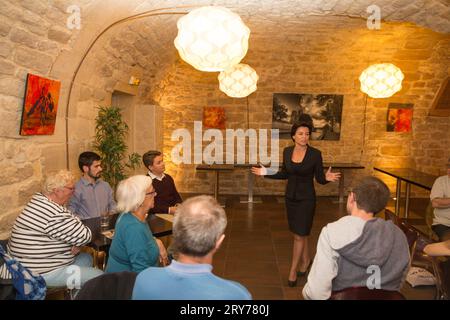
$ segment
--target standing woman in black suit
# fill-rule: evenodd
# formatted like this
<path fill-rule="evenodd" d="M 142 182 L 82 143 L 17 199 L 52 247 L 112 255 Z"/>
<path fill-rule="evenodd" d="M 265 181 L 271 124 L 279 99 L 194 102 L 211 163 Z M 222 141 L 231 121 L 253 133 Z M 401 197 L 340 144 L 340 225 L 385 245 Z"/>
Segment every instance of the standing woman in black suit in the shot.
<path fill-rule="evenodd" d="M 294 234 L 293 252 L 291 266 L 289 274 L 288 284 L 291 288 L 297 285 L 297 276 L 305 275 L 311 263 L 311 259 L 308 248 L 308 238 L 312 225 L 316 204 L 316 197 L 313 179 L 315 176 L 316 181 L 321 184 L 337 181 L 340 177 L 340 173 L 335 173 L 331 172 L 331 166 L 324 175 L 321 151 L 308 145 L 309 139 L 312 129 L 310 123 L 295 123 L 291 129 L 291 136 L 295 146 L 286 147 L 283 152 L 283 161 L 281 170 L 274 174 L 268 173 L 265 167 L 258 168 L 254 167 L 250 170 L 256 175 L 267 175 L 267 178 L 276 179 L 288 179 L 285 196 L 285 200 L 288 222 L 290 231 Z"/>

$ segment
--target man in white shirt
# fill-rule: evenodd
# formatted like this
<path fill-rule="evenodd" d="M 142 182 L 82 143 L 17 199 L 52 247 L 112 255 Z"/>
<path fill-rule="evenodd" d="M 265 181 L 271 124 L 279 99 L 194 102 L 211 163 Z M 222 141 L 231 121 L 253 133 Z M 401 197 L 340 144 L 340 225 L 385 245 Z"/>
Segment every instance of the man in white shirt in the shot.
<path fill-rule="evenodd" d="M 442 176 L 436 179 L 433 185 L 430 195 L 431 204 L 434 209 L 434 215 L 432 229 L 438 236 L 441 241 L 450 240 L 450 157 L 447 162 L 447 175 Z"/>

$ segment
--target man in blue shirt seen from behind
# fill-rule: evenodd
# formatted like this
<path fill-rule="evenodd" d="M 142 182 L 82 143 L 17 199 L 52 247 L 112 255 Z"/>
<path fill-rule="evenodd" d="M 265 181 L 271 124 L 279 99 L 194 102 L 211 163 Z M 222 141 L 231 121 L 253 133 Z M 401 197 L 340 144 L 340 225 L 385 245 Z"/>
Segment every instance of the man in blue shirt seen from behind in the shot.
<path fill-rule="evenodd" d="M 224 233 L 227 222 L 225 211 L 214 198 L 207 196 L 198 196 L 189 199 L 182 203 L 175 212 L 173 224 L 173 244 L 176 251 L 176 257 L 169 266 L 163 268 L 151 267 L 144 270 L 137 276 L 132 295 L 133 300 L 252 300 L 251 295 L 246 288 L 236 282 L 220 278 L 212 273 L 212 263 L 214 254 L 219 248 L 225 237 Z"/>
<path fill-rule="evenodd" d="M 78 161 L 79 167 L 82 172 L 82 176 L 75 186 L 75 191 L 68 205 L 68 209 L 76 215 L 82 220 L 97 217 L 115 210 L 116 206 L 113 195 L 113 191 L 108 183 L 100 179 L 102 171 L 101 162 L 101 158 L 98 154 L 88 151 L 80 154 Z"/>

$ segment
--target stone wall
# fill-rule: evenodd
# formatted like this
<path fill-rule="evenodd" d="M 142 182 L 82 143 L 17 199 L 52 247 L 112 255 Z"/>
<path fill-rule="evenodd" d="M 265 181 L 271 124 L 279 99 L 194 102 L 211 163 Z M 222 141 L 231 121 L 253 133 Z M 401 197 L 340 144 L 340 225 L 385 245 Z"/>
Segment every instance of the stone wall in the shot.
<path fill-rule="evenodd" d="M 273 93 L 317 93 L 344 94 L 344 100 L 341 137 L 340 141 L 312 141 L 311 145 L 321 149 L 325 162 L 361 162 L 367 169 L 350 171 L 345 176 L 345 186 L 349 187 L 356 176 L 373 173 L 372 166 L 399 167 L 411 167 L 432 174 L 439 174 L 449 154 L 450 122 L 448 118 L 428 117 L 428 111 L 439 86 L 449 73 L 449 37 L 415 26 L 406 24 L 383 23 L 381 30 L 371 31 L 365 28 L 365 20 L 328 17 L 325 23 L 319 18 L 310 17 L 303 19 L 301 24 L 287 22 L 282 25 L 271 25 L 262 32 L 252 32 L 248 52 L 243 62 L 253 67 L 259 75 L 258 90 L 248 98 L 250 128 L 271 128 L 271 121 Z M 203 106 L 221 106 L 225 108 L 227 129 L 246 129 L 246 99 L 231 99 L 218 90 L 217 73 L 204 73 L 197 71 L 182 61 L 177 61 L 162 82 L 169 83 L 166 90 L 152 92 L 152 98 L 158 101 L 165 111 L 164 134 L 164 151 L 167 158 L 178 141 L 171 141 L 171 133 L 178 128 L 188 128 L 192 135 L 193 122 L 202 120 Z M 395 64 L 403 70 L 405 77 L 402 90 L 389 99 L 367 99 L 359 89 L 359 75 L 369 64 L 390 62 Z M 168 160 L 168 170 L 175 178 L 179 189 L 184 192 L 212 193 L 214 184 L 213 173 L 197 172 L 194 165 L 185 164 L 177 166 Z M 387 107 L 390 102 L 405 103 L 414 103 L 413 132 L 407 133 L 386 132 L 386 121 Z M 220 193 L 246 194 L 247 174 L 243 171 L 221 174 Z M 283 194 L 284 182 L 256 178 L 255 187 L 256 194 Z M 337 184 L 316 187 L 319 195 L 337 194 Z M 394 181 L 379 174 L 395 192 Z M 292 142 L 285 140 L 280 142 L 280 151 Z M 248 18 L 251 31 L 257 29 L 252 23 L 258 22 Z M 331 32 L 330 25 L 339 26 Z M 421 193 L 413 188 L 413 192 Z"/>
<path fill-rule="evenodd" d="M 53 4 L 31 1 L 17 1 L 13 3 L 2 1 L 2 11 L 0 15 L 0 97 L 2 125 L 0 127 L 0 201 L 0 238 L 6 237 L 15 218 L 34 192 L 39 191 L 44 177 L 47 172 L 66 168 L 66 151 L 65 130 L 68 93 L 73 73 L 92 38 L 93 34 L 85 34 L 85 38 L 77 42 L 80 32 L 76 29 L 71 30 L 66 27 L 68 2 L 62 1 Z M 141 100 L 142 92 L 147 92 L 151 82 L 144 82 L 139 88 L 128 86 L 128 80 L 132 74 L 141 78 L 145 70 L 153 70 L 147 66 L 147 62 L 153 65 L 153 69 L 157 69 L 156 58 L 139 56 L 135 45 L 118 39 L 136 40 L 140 34 L 135 32 L 132 38 L 126 38 L 125 33 L 133 32 L 133 25 L 124 25 L 103 36 L 92 49 L 84 61 L 74 82 L 68 116 L 70 170 L 79 175 L 77 161 L 78 153 L 91 149 L 94 135 L 96 107 L 100 105 L 110 105 L 112 92 L 116 90 L 137 96 L 135 102 L 138 105 L 149 103 Z M 19 136 L 19 130 L 27 72 L 62 81 L 54 135 L 44 136 Z M 88 31 L 93 25 L 88 26 L 81 30 Z M 82 22 L 86 24 L 89 20 L 87 16 Z M 82 10 L 87 9 L 80 4 Z M 96 34 L 100 28 L 96 26 Z"/>
<path fill-rule="evenodd" d="M 137 37 L 126 37 L 132 31 L 128 25 L 117 30 L 113 30 L 109 33 L 104 35 L 95 45 L 81 67 L 75 83 L 71 99 L 69 115 L 70 138 L 69 143 L 71 147 L 70 152 L 70 170 L 79 170 L 76 161 L 77 155 L 84 150 L 91 148 L 95 131 L 95 119 L 99 106 L 108 106 L 114 104 L 121 106 L 122 100 L 112 101 L 113 92 L 117 92 L 129 97 L 132 103 L 126 106 L 132 110 L 124 110 L 124 119 L 126 114 L 132 114 L 128 118 L 128 125 L 134 129 L 137 107 L 144 103 L 141 98 L 142 94 L 149 90 L 150 82 L 143 82 L 138 86 L 132 86 L 128 83 L 131 76 L 142 79 L 147 67 L 147 61 L 152 60 L 143 58 L 129 40 L 133 40 Z M 131 150 L 135 146 L 130 146 Z"/>
<path fill-rule="evenodd" d="M 78 30 L 70 30 L 64 28 L 67 17 L 65 11 L 66 7 L 60 3 L 51 3 L 36 1 L 1 1 L 0 24 L 0 114 L 1 121 L 0 132 L 0 231 L 0 238 L 4 238 L 18 213 L 34 192 L 39 191 L 45 167 L 58 166 L 64 168 L 63 129 L 61 123 L 64 106 L 60 107 L 54 135 L 25 137 L 19 136 L 19 131 L 26 77 L 28 73 L 55 78 L 52 74 L 52 68 L 58 54 L 65 50 L 70 50 L 74 39 L 79 34 Z"/>
<path fill-rule="evenodd" d="M 365 28 L 366 9 L 371 1 L 324 1 L 262 0 L 234 1 L 202 1 L 202 4 L 226 5 L 241 15 L 252 31 L 249 53 L 244 61 L 251 64 L 261 76 L 258 92 L 249 97 L 250 128 L 271 128 L 272 92 L 344 93 L 344 125 L 341 142 L 312 144 L 322 149 L 325 159 L 330 161 L 359 160 L 363 150 L 362 162 L 369 166 L 374 161 L 390 161 L 401 152 L 401 165 L 410 164 L 431 173 L 437 173 L 443 162 L 449 141 L 448 118 L 430 118 L 425 115 L 439 84 L 448 72 L 448 37 L 407 24 L 384 25 L 379 37 L 372 37 Z M 146 10 L 181 5 L 177 0 L 142 1 L 136 0 L 108 2 L 101 0 L 80 0 L 75 3 L 81 9 L 81 30 L 66 28 L 67 8 L 74 3 L 70 0 L 0 0 L 0 115 L 2 122 L 0 129 L 0 238 L 6 237 L 13 221 L 33 192 L 38 190 L 46 172 L 66 167 L 66 152 L 65 129 L 69 87 L 76 68 L 89 46 L 99 33 L 113 22 Z M 110 104 L 113 90 L 134 94 L 137 106 L 161 105 L 165 108 L 164 123 L 164 151 L 169 154 L 171 149 L 170 134 L 174 128 L 192 125 L 193 120 L 201 120 L 201 106 L 218 105 L 226 107 L 228 128 L 246 128 L 246 101 L 228 98 L 217 89 L 217 74 L 204 74 L 179 61 L 172 43 L 176 33 L 176 21 L 179 15 L 164 15 L 117 26 L 105 33 L 87 57 L 74 83 L 68 116 L 70 169 L 77 173 L 76 160 L 79 152 L 90 148 L 94 131 L 95 106 Z M 382 133 L 379 121 L 384 121 L 387 101 L 367 101 L 367 141 L 363 148 L 361 134 L 364 98 L 358 89 L 357 77 L 363 68 L 381 58 L 394 62 L 409 72 L 404 91 L 389 101 L 415 102 L 414 132 L 408 135 Z M 18 135 L 27 72 L 62 81 L 55 135 L 23 137 Z M 383 1 L 376 2 L 382 9 L 382 16 L 395 21 L 410 21 L 439 32 L 450 31 L 449 8 L 443 0 Z M 175 175 L 182 191 L 211 192 L 211 174 L 196 173 L 193 167 L 174 167 L 169 158 L 168 171 Z M 245 173 L 241 171 L 233 175 L 223 175 L 222 193 L 245 193 Z M 258 193 L 282 193 L 283 183 L 256 180 Z M 130 75 L 143 76 L 140 88 L 130 88 L 127 84 Z M 321 194 L 335 193 L 336 185 L 318 189 Z M 186 0 L 183 5 L 198 4 L 197 0 Z M 145 126 L 144 117 L 139 117 L 139 126 Z M 145 150 L 145 142 L 139 141 L 139 149 Z M 398 150 L 398 144 L 409 146 Z M 351 184 L 352 174 L 346 181 Z M 162 132 L 161 126 L 154 132 Z M 321 16 L 315 19 L 310 14 Z"/>

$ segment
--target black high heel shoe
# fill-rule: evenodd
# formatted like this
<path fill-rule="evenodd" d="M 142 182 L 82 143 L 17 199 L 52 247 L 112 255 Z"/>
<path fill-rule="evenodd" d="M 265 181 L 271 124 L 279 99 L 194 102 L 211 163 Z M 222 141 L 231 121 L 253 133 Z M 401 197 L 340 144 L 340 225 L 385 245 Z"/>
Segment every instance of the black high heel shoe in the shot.
<path fill-rule="evenodd" d="M 309 271 L 311 267 L 312 263 L 312 260 L 311 260 L 308 265 L 307 269 L 303 272 L 299 271 L 297 273 L 297 277 L 306 276 L 306 275 Z"/>
<path fill-rule="evenodd" d="M 296 287 L 297 285 L 297 279 L 296 279 L 293 281 L 292 281 L 288 279 L 288 286 L 291 287 Z"/>

